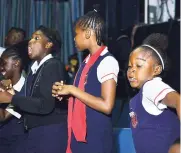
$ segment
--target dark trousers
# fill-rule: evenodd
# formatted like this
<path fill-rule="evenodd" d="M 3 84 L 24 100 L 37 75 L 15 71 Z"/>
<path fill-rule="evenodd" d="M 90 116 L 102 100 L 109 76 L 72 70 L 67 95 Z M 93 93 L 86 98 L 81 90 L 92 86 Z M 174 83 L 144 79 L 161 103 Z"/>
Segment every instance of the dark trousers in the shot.
<path fill-rule="evenodd" d="M 66 152 L 67 142 L 67 123 L 62 123 L 60 124 L 47 125 L 45 126 L 36 127 L 28 131 L 28 137 L 26 143 L 26 152 L 24 153 L 64 153 Z"/>
<path fill-rule="evenodd" d="M 26 134 L 22 134 L 20 135 L 14 135 L 8 136 L 8 135 L 5 137 L 0 137 L 0 153 L 25 153 L 25 143 L 27 136 Z"/>

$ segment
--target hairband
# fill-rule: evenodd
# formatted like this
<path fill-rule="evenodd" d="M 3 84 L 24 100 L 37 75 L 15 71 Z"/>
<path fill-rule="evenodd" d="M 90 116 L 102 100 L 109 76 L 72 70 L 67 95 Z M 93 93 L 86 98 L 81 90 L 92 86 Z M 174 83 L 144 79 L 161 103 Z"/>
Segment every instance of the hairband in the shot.
<path fill-rule="evenodd" d="M 155 52 L 159 57 L 161 61 L 163 69 L 164 71 L 164 63 L 162 58 L 160 54 L 156 49 L 149 45 L 145 44 L 141 46 L 145 46 L 152 49 L 154 52 L 155 50 Z"/>

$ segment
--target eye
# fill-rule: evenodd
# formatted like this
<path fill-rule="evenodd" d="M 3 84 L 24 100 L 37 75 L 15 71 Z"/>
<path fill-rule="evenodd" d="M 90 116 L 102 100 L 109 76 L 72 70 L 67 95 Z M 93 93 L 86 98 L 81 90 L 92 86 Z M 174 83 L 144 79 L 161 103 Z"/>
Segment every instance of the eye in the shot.
<path fill-rule="evenodd" d="M 128 71 L 130 71 L 132 67 L 133 66 L 128 65 L 127 70 Z"/>
<path fill-rule="evenodd" d="M 39 37 L 37 36 L 34 37 L 35 40 L 39 40 Z"/>
<path fill-rule="evenodd" d="M 136 68 L 141 68 L 143 66 L 140 64 L 135 65 L 138 67 Z"/>

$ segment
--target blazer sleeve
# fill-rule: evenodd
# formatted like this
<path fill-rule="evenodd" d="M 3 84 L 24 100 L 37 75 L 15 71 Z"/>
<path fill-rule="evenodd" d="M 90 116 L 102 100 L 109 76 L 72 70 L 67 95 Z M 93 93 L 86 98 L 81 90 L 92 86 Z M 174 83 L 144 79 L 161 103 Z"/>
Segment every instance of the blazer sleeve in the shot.
<path fill-rule="evenodd" d="M 39 92 L 39 96 L 37 97 L 29 97 L 14 95 L 11 104 L 19 108 L 23 111 L 30 113 L 41 114 L 47 114 L 52 112 L 55 107 L 56 98 L 52 97 L 52 86 L 54 83 L 55 82 L 66 79 L 66 74 L 64 65 L 58 61 L 50 64 L 49 63 L 44 67 L 41 78 L 39 83 L 40 87 L 39 86 L 40 91 L 37 92 Z"/>

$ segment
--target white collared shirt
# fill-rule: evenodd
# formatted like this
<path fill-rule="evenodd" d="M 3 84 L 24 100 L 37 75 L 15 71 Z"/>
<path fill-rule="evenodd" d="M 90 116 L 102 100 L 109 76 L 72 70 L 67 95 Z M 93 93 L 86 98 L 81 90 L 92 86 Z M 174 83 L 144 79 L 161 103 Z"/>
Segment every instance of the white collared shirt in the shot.
<path fill-rule="evenodd" d="M 98 79 L 100 83 L 102 83 L 108 80 L 113 79 L 114 79 L 117 84 L 117 78 L 119 71 L 119 65 L 116 59 L 112 56 L 108 56 L 104 58 L 100 63 L 97 68 L 97 79 Z M 102 52 L 100 55 L 100 56 L 104 56 L 108 51 L 109 53 L 107 46 Z M 90 53 L 86 59 L 85 58 L 85 63 L 87 63 L 88 62 L 90 58 Z"/>
<path fill-rule="evenodd" d="M 142 98 L 142 104 L 144 108 L 148 113 L 157 116 L 155 115 L 160 115 L 167 107 L 166 105 L 162 103 L 162 101 L 167 94 L 171 92 L 174 92 L 175 90 L 171 88 L 168 84 L 164 83 L 160 77 L 156 77 L 151 80 L 146 82 L 143 87 Z"/>
<path fill-rule="evenodd" d="M 25 80 L 24 76 L 22 74 L 21 77 L 18 82 L 14 85 L 13 84 L 13 89 L 19 92 L 20 92 L 24 84 Z"/>
<path fill-rule="evenodd" d="M 36 60 L 31 67 L 32 73 L 33 74 L 35 74 L 41 65 L 45 62 L 51 58 L 53 58 L 52 54 L 49 54 L 47 55 L 41 60 L 39 64 L 38 63 Z"/>
<path fill-rule="evenodd" d="M 1 55 L 4 51 L 6 48 L 0 47 L 0 57 Z"/>

